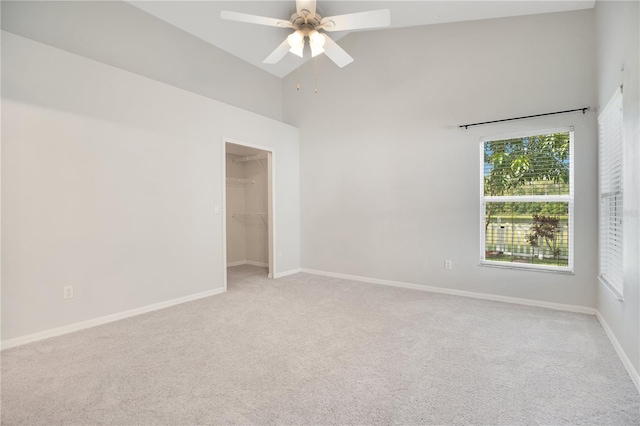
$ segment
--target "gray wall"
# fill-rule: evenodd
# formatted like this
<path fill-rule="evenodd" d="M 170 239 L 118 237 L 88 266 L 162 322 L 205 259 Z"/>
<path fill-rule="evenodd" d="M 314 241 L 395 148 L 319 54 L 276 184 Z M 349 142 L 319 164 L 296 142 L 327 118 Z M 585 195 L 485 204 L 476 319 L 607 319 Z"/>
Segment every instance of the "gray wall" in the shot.
<path fill-rule="evenodd" d="M 19 35 L 195 93 L 280 121 L 282 113 L 282 84 L 281 80 L 201 40 L 122 1 L 2 1 L 2 29 Z"/>
<path fill-rule="evenodd" d="M 640 84 L 640 68 L 639 64 L 640 48 L 640 7 L 638 2 L 601 2 L 596 3 L 596 19 L 598 62 L 598 104 L 604 108 L 618 86 L 624 85 L 623 98 L 624 128 L 623 132 L 624 150 L 623 176 L 624 204 L 623 232 L 624 274 L 624 301 L 620 302 L 601 284 L 598 288 L 598 310 L 612 330 L 636 371 L 640 372 L 640 228 L 638 219 L 640 208 Z"/>
<path fill-rule="evenodd" d="M 299 158 L 297 130 L 280 122 L 9 33 L 2 33 L 2 341 L 223 287 L 224 274 L 222 232 L 222 214 L 216 214 L 216 206 L 221 207 L 224 179 L 222 172 L 224 158 L 223 137 L 265 146 L 277 151 L 275 174 L 278 221 L 275 230 L 278 248 L 284 254 L 276 263 L 276 273 L 299 268 Z M 63 286 L 74 285 L 75 298 L 63 301 Z"/>
<path fill-rule="evenodd" d="M 313 62 L 300 69 L 301 91 L 295 91 L 297 73 L 286 78 L 284 84 L 284 120 L 300 128 L 301 160 L 302 268 L 588 307 L 596 307 L 597 221 L 597 150 L 595 113 L 562 115 L 462 130 L 456 127 L 461 124 L 596 105 L 594 12 L 583 11 L 356 33 L 345 37 L 340 43 L 356 60 L 342 70 L 322 56 L 317 59 L 318 94 L 313 94 Z M 566 126 L 575 126 L 575 275 L 570 275 L 479 267 L 479 137 Z M 453 270 L 444 270 L 444 259 L 453 260 Z"/>

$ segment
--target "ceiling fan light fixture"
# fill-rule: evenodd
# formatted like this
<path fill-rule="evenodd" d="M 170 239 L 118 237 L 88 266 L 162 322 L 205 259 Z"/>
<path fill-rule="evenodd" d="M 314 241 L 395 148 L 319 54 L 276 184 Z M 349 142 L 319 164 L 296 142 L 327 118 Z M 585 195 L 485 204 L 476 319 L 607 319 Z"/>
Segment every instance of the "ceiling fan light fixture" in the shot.
<path fill-rule="evenodd" d="M 288 36 L 288 41 L 291 47 L 297 46 L 299 44 L 304 44 L 304 32 L 298 29 Z"/>
<path fill-rule="evenodd" d="M 324 35 L 320 33 L 316 30 L 309 31 L 309 43 L 311 48 L 312 54 L 312 58 L 324 52 L 325 51 L 324 47 L 326 40 Z"/>
<path fill-rule="evenodd" d="M 317 31 L 318 30 L 311 30 L 309 33 L 310 45 L 315 45 L 319 47 L 323 47 L 325 43 L 325 36 Z"/>
<path fill-rule="evenodd" d="M 325 49 L 321 47 L 316 47 L 312 45 L 311 46 L 312 57 L 315 57 L 320 54 L 325 52 Z"/>
<path fill-rule="evenodd" d="M 295 54 L 300 57 L 303 57 L 304 41 L 304 33 L 300 30 L 296 30 L 294 33 L 290 34 L 287 38 L 288 43 L 290 47 L 290 52 Z"/>
<path fill-rule="evenodd" d="M 302 58 L 303 57 L 303 53 L 304 43 L 300 46 L 291 47 L 288 51 Z"/>

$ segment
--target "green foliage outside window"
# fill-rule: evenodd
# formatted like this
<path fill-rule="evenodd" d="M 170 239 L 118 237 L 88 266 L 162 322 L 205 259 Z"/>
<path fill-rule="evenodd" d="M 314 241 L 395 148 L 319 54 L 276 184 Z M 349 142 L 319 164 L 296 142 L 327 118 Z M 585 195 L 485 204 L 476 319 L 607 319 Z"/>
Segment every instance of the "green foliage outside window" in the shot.
<path fill-rule="evenodd" d="M 484 142 L 484 196 L 491 196 L 561 195 L 565 195 L 569 193 L 570 166 L 569 161 L 570 145 L 570 134 L 566 132 Z M 509 214 L 528 215 L 538 214 L 551 215 L 558 215 L 562 213 L 556 203 L 548 203 L 544 205 L 537 205 L 533 203 L 516 203 L 520 206 L 506 206 L 501 203 L 491 203 L 491 208 L 486 213 L 485 228 L 489 225 L 494 215 L 500 216 L 508 210 Z M 552 210 L 555 204 L 558 210 Z"/>

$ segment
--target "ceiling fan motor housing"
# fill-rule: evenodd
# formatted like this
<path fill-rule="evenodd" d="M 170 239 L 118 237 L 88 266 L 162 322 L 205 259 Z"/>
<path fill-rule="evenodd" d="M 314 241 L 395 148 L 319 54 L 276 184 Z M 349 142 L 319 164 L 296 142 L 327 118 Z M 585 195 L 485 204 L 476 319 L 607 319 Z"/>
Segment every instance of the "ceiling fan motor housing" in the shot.
<path fill-rule="evenodd" d="M 294 27 L 307 32 L 321 26 L 321 21 L 322 17 L 316 13 L 312 18 L 307 15 L 300 14 L 296 12 L 291 16 L 290 20 Z"/>

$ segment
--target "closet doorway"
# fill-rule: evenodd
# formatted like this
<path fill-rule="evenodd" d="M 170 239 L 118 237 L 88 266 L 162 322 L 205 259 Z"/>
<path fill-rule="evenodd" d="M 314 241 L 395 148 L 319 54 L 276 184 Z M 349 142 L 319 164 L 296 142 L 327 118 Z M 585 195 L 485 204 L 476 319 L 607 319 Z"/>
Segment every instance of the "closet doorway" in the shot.
<path fill-rule="evenodd" d="M 263 268 L 266 276 L 272 278 L 274 274 L 274 240 L 273 233 L 274 225 L 273 192 L 273 151 L 260 146 L 247 144 L 243 142 L 225 140 L 223 168 L 224 178 L 224 228 L 225 290 L 227 286 L 227 268 L 243 265 L 250 265 Z"/>

